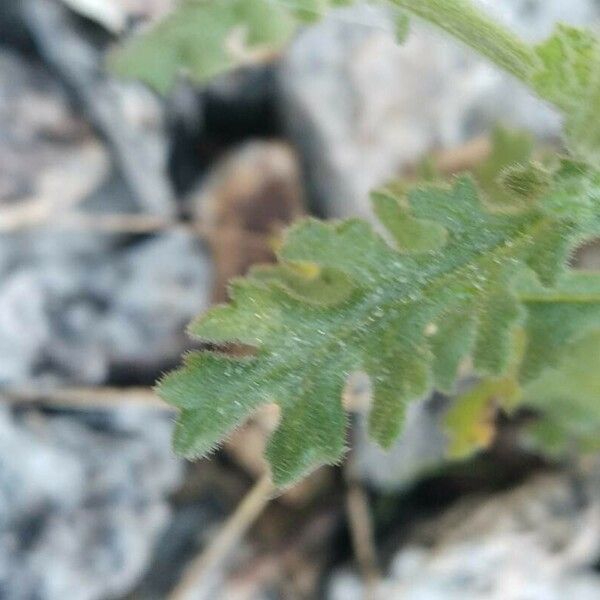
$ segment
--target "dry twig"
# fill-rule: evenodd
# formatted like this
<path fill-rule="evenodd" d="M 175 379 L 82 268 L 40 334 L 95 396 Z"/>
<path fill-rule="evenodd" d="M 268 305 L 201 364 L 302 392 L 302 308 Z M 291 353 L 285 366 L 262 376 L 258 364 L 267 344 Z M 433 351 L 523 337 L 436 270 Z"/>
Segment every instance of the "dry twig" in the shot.
<path fill-rule="evenodd" d="M 169 411 L 174 410 L 159 398 L 150 387 L 113 388 L 109 387 L 83 387 L 44 389 L 29 387 L 20 387 L 18 388 L 7 388 L 0 390 L 0 401 L 16 405 L 32 406 L 39 405 L 60 408 L 84 410 L 99 410 L 112 409 L 131 406 Z"/>
<path fill-rule="evenodd" d="M 35 197 L 22 199 L 19 203 L 6 206 L 0 205 L 0 232 L 12 232 L 26 229 L 47 223 L 52 219 L 56 219 L 82 201 L 96 188 L 107 175 L 109 163 L 105 154 L 100 146 L 93 143 L 89 143 L 78 149 L 77 156 L 65 161 L 59 166 L 48 169 L 38 176 L 37 183 L 38 189 Z M 86 165 L 85 178 L 81 172 L 81 163 Z"/>
<path fill-rule="evenodd" d="M 381 574 L 378 567 L 377 552 L 374 538 L 373 523 L 367 494 L 362 484 L 354 472 L 354 463 L 352 453 L 346 459 L 344 470 L 344 476 L 346 483 L 346 510 L 354 556 L 364 584 L 364 600 L 374 600 L 377 588 L 381 579 Z M 351 434 L 356 434 L 354 429 Z"/>
<path fill-rule="evenodd" d="M 268 474 L 259 479 L 240 503 L 236 510 L 228 519 L 207 548 L 191 562 L 185 571 L 181 580 L 169 596 L 169 600 L 203 600 L 213 597 L 214 586 L 226 564 L 233 550 L 267 505 L 275 489 Z"/>
<path fill-rule="evenodd" d="M 377 586 L 380 580 L 380 574 L 377 565 L 377 559 L 373 533 L 373 527 L 367 494 L 361 484 L 355 481 L 349 481 L 346 496 L 346 507 L 354 554 L 364 583 L 365 591 L 365 600 L 373 600 Z"/>

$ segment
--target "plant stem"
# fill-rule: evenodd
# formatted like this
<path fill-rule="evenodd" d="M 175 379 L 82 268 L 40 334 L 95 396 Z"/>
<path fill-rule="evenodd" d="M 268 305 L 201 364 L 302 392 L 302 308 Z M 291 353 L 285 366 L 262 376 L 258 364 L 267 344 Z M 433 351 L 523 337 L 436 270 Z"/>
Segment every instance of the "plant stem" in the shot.
<path fill-rule="evenodd" d="M 395 5 L 441 28 L 522 81 L 529 84 L 531 73 L 537 64 L 537 58 L 532 48 L 512 32 L 498 23 L 478 8 L 469 0 L 389 0 Z"/>

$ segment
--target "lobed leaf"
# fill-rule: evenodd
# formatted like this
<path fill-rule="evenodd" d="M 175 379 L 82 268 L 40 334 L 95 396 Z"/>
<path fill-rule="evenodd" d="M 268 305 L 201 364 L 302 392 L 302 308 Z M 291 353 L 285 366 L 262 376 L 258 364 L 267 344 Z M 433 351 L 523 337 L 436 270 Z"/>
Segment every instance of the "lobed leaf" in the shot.
<path fill-rule="evenodd" d="M 562 110 L 565 115 L 565 126 L 569 146 L 576 156 L 587 162 L 597 165 L 600 160 L 600 125 L 598 125 L 597 115 L 600 108 L 600 42 L 596 34 L 590 30 L 576 28 L 561 24 L 557 26 L 553 35 L 534 49 L 539 60 L 539 65 L 532 75 L 530 81 L 536 92 L 542 97 L 550 101 Z"/>
<path fill-rule="evenodd" d="M 340 395 L 348 376 L 359 369 L 370 375 L 374 398 L 369 431 L 382 446 L 389 446 L 401 430 L 405 405 L 436 387 L 451 392 L 461 363 L 467 356 L 487 379 L 467 396 L 449 421 L 458 430 L 470 422 L 474 435 L 457 446 L 461 451 L 490 437 L 484 414 L 491 396 L 518 397 L 513 335 L 521 325 L 528 335 L 520 375 L 529 394 L 542 393 L 534 382 L 543 378 L 557 389 L 554 433 L 561 431 L 560 412 L 573 399 L 573 427 L 583 419 L 598 388 L 586 354 L 597 357 L 598 339 L 581 337 L 598 319 L 596 278 L 564 269 L 572 250 L 580 242 L 600 233 L 600 128 L 596 119 L 600 103 L 600 48 L 598 38 L 589 31 L 560 26 L 547 41 L 537 46 L 527 45 L 465 0 L 393 0 L 394 4 L 440 26 L 531 86 L 539 94 L 564 112 L 568 145 L 572 155 L 551 168 L 531 161 L 531 145 L 525 140 L 498 140 L 489 163 L 474 175 L 485 195 L 481 199 L 471 179 L 462 177 L 449 186 L 421 186 L 402 198 L 389 189 L 374 196 L 375 211 L 390 235 L 384 239 L 365 223 L 353 220 L 329 225 L 310 220 L 290 230 L 276 266 L 253 270 L 249 277 L 231 284 L 231 304 L 217 307 L 189 327 L 193 335 L 220 346 L 241 343 L 251 347 L 251 353 L 241 356 L 206 350 L 188 355 L 182 368 L 166 377 L 159 386 L 160 395 L 181 409 L 174 445 L 186 457 L 205 454 L 263 403 L 277 402 L 282 418 L 266 449 L 275 483 L 286 486 L 320 464 L 337 462 L 344 453 L 346 421 Z M 263 0 L 186 0 L 169 18 L 144 37 L 134 40 L 113 59 L 116 69 L 165 90 L 182 71 L 200 80 L 278 50 L 299 26 L 338 1 L 302 0 L 299 5 Z M 578 369 L 585 364 L 591 384 L 589 396 L 557 385 L 564 373 L 585 377 Z M 565 344 L 581 361 L 564 356 Z M 406 21 L 399 22 L 399 32 L 404 36 Z"/>
<path fill-rule="evenodd" d="M 600 336 L 593 331 L 600 331 L 600 272 L 570 272 L 561 278 L 553 289 L 544 288 L 530 274 L 524 273 L 515 284 L 516 294 L 526 309 L 527 315 L 523 328 L 514 341 L 514 359 L 505 376 L 484 378 L 471 389 L 457 397 L 445 418 L 445 426 L 449 439 L 448 453 L 451 458 L 463 458 L 488 446 L 495 436 L 494 420 L 498 409 L 510 410 L 519 404 L 538 409 L 543 417 L 535 423 L 530 435 L 546 450 L 554 451 L 564 450 L 569 440 L 589 446 L 593 443 L 600 425 L 600 385 L 596 374 L 600 366 Z M 592 433 L 590 418 L 595 428 Z"/>
<path fill-rule="evenodd" d="M 266 450 L 276 485 L 290 484 L 320 464 L 338 462 L 344 453 L 346 420 L 340 397 L 348 375 L 359 370 L 368 373 L 374 390 L 369 432 L 382 446 L 388 447 L 400 432 L 407 403 L 428 393 L 434 387 L 452 389 L 460 362 L 471 355 L 478 372 L 500 377 L 511 363 L 512 333 L 526 315 L 513 284 L 516 276 L 531 267 L 543 281 L 556 281 L 564 270 L 565 248 L 581 237 L 583 224 L 566 216 L 559 205 L 554 211 L 541 201 L 517 211 L 491 211 L 484 206 L 470 177 L 460 177 L 450 185 L 416 187 L 405 198 L 392 196 L 389 190 L 373 198 L 396 247 L 391 245 L 365 222 L 354 220 L 328 224 L 310 219 L 290 229 L 279 254 L 279 266 L 254 270 L 248 278 L 232 283 L 230 304 L 214 308 L 189 327 L 192 334 L 209 343 L 239 342 L 253 346 L 253 355 L 236 358 L 206 350 L 189 356 L 182 369 L 167 376 L 158 387 L 162 397 L 182 409 L 176 434 L 176 448 L 187 457 L 205 454 L 262 403 L 276 402 L 281 409 L 281 421 Z M 407 224 L 415 225 L 411 236 L 403 233 Z M 553 230 L 561 231 L 561 236 L 547 236 Z"/>
<path fill-rule="evenodd" d="M 110 66 L 117 74 L 142 80 L 161 92 L 166 92 L 181 74 L 199 80 L 204 80 L 279 49 L 292 35 L 297 25 L 297 17 L 281 3 L 264 0 L 183 0 L 175 10 L 145 34 L 134 37 L 111 55 Z"/>
<path fill-rule="evenodd" d="M 349 4 L 354 0 L 182 0 L 180 4 L 165 18 L 148 31 L 134 37 L 111 54 L 110 66 L 117 74 L 142 80 L 158 91 L 165 94 L 180 76 L 186 76 L 197 82 L 203 82 L 226 71 L 264 60 L 276 54 L 289 41 L 300 26 L 313 22 L 324 16 L 333 8 Z M 407 18 L 396 11 L 398 39 L 407 35 Z"/>

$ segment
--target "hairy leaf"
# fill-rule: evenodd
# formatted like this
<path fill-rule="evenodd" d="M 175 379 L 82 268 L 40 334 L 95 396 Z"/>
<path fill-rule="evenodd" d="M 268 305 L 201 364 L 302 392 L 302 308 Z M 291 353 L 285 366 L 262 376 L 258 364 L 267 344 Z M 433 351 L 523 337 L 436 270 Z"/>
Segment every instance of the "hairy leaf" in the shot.
<path fill-rule="evenodd" d="M 488 447 L 493 442 L 496 432 L 496 416 L 499 409 L 510 410 L 520 405 L 537 410 L 540 416 L 526 429 L 525 437 L 533 441 L 538 448 L 547 453 L 557 454 L 572 450 L 600 450 L 600 440 L 598 433 L 600 426 L 600 330 L 588 330 L 572 341 L 561 344 L 553 367 L 545 369 L 542 374 L 528 382 L 524 387 L 520 385 L 517 374 L 512 369 L 505 377 L 483 379 L 467 392 L 458 396 L 444 419 L 445 428 L 449 437 L 448 456 L 453 459 L 462 459 Z"/>
<path fill-rule="evenodd" d="M 518 165 L 528 165 L 532 159 L 534 144 L 533 139 L 529 134 L 497 126 L 491 134 L 492 150 L 489 157 L 479 165 L 472 169 L 472 173 L 481 189 L 485 194 L 485 200 L 492 205 L 503 206 L 509 206 L 520 200 L 503 180 L 503 176 L 509 169 L 513 169 Z"/>
<path fill-rule="evenodd" d="M 516 294 L 525 307 L 527 315 L 523 328 L 515 338 L 512 364 L 504 376 L 484 378 L 467 392 L 458 396 L 446 416 L 445 424 L 449 439 L 449 457 L 462 458 L 486 447 L 492 442 L 495 434 L 494 422 L 497 409 L 509 410 L 520 404 L 539 409 L 543 418 L 534 426 L 533 437 L 540 442 L 546 441 L 552 451 L 558 450 L 558 442 L 565 443 L 569 439 L 579 439 L 582 428 L 590 434 L 590 428 L 578 419 L 586 419 L 585 412 L 590 407 L 596 428 L 600 417 L 600 407 L 591 407 L 591 402 L 600 402 L 600 386 L 593 391 L 597 378 L 594 374 L 600 367 L 600 336 L 590 337 L 590 332 L 600 331 L 600 272 L 579 272 L 566 273 L 551 290 L 543 287 L 528 273 L 522 273 L 515 283 Z M 577 367 L 572 356 L 581 357 L 583 347 L 591 353 Z M 561 423 L 561 414 L 566 419 Z M 554 385 L 560 379 L 560 385 Z"/>
<path fill-rule="evenodd" d="M 526 339 L 523 329 L 515 329 L 512 339 L 512 354 L 510 364 L 502 376 L 486 377 L 476 382 L 466 392 L 456 395 L 444 419 L 445 430 L 448 437 L 447 457 L 454 459 L 462 459 L 491 445 L 496 435 L 496 421 L 498 410 L 511 411 L 519 404 L 522 394 L 518 379 L 518 373 L 525 349 Z"/>
<path fill-rule="evenodd" d="M 219 344 L 237 342 L 255 347 L 254 354 L 238 358 L 208 351 L 191 354 L 182 369 L 166 377 L 159 386 L 160 395 L 182 409 L 176 434 L 176 448 L 186 456 L 203 455 L 262 403 L 275 402 L 281 407 L 281 421 L 266 450 L 276 484 L 286 486 L 320 464 L 337 462 L 344 452 L 346 419 L 341 404 L 341 392 L 350 373 L 361 369 L 370 375 L 374 398 L 370 419 L 370 433 L 384 447 L 391 445 L 401 429 L 406 403 L 429 392 L 432 388 L 451 389 L 460 360 L 470 354 L 479 373 L 501 374 L 510 362 L 512 331 L 524 313 L 511 285 L 515 274 L 530 266 L 545 280 L 552 281 L 562 271 L 565 255 L 562 248 L 578 235 L 578 223 L 569 221 L 569 228 L 559 228 L 567 240 L 548 236 L 562 221 L 541 204 L 507 214 L 485 210 L 469 177 L 461 177 L 450 186 L 425 186 L 411 190 L 407 199 L 393 198 L 387 193 L 376 195 L 374 201 L 398 247 L 393 248 L 366 223 L 356 220 L 330 224 L 309 220 L 291 229 L 280 252 L 280 265 L 232 283 L 230 304 L 217 307 L 193 324 L 190 333 L 204 341 Z M 332 293 L 316 292 L 313 283 L 322 278 Z M 415 224 L 415 236 L 400 235 L 407 223 Z"/>
<path fill-rule="evenodd" d="M 574 273 L 564 267 L 576 243 L 600 234 L 600 127 L 596 125 L 600 106 L 600 43 L 592 32 L 560 26 L 548 41 L 531 47 L 499 25 L 467 0 L 393 0 L 392 3 L 441 27 L 517 77 L 564 112 L 570 157 L 558 160 L 550 167 L 531 161 L 531 145 L 515 140 L 496 140 L 495 153 L 475 177 L 484 194 L 480 199 L 471 178 L 458 178 L 451 186 L 422 186 L 401 197 L 390 188 L 374 196 L 374 209 L 388 232 L 384 240 L 368 224 L 355 220 L 327 225 L 311 220 L 292 228 L 279 254 L 279 265 L 253 270 L 247 278 L 231 283 L 231 304 L 215 308 L 190 326 L 191 333 L 213 348 L 190 354 L 181 369 L 162 380 L 159 393 L 182 411 L 177 425 L 175 445 L 184 456 L 202 455 L 212 449 L 262 403 L 278 403 L 281 421 L 266 448 L 276 485 L 288 485 L 321 463 L 335 463 L 344 454 L 346 418 L 340 400 L 348 376 L 359 369 L 372 379 L 371 435 L 383 446 L 389 446 L 400 432 L 406 403 L 436 388 L 452 392 L 459 366 L 469 356 L 477 372 L 488 378 L 463 398 L 462 410 L 448 417 L 457 429 L 471 423 L 471 437 L 464 437 L 455 450 L 463 453 L 469 444 L 482 444 L 491 432 L 484 421 L 491 396 L 516 399 L 519 388 L 515 367 L 514 334 L 519 325 L 528 335 L 520 372 L 530 394 L 537 380 L 546 378 L 552 384 L 567 373 L 583 376 L 577 371 L 583 360 L 578 344 L 597 357 L 597 343 L 583 334 L 597 322 L 597 282 L 588 274 Z M 136 75 L 165 90 L 182 71 L 200 80 L 275 51 L 294 33 L 299 23 L 310 21 L 338 1 L 302 0 L 293 4 L 282 0 L 187 0 L 164 22 L 146 36 L 133 41 L 115 59 L 117 70 Z M 556 406 L 564 406 L 567 398 L 581 398 L 570 385 L 556 396 Z M 564 347 L 582 358 L 579 364 L 564 355 Z M 592 379 L 591 394 L 580 405 L 587 406 L 598 384 Z M 238 344 L 248 346 L 245 352 L 227 352 Z M 406 22 L 400 21 L 399 30 L 403 36 Z"/>
<path fill-rule="evenodd" d="M 600 41 L 593 31 L 563 25 L 559 25 L 549 39 L 535 48 L 540 64 L 531 77 L 531 83 L 539 95 L 557 105 L 564 112 L 566 119 L 566 131 L 570 147 L 579 158 L 596 165 L 600 159 L 600 128 L 597 117 L 600 106 Z"/>

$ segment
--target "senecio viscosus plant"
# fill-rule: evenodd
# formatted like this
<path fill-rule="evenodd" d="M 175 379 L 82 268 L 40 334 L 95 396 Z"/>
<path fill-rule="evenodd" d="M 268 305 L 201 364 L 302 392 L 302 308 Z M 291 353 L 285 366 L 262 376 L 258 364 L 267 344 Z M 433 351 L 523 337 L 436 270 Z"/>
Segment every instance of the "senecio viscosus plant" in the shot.
<path fill-rule="evenodd" d="M 600 39 L 590 30 L 558 25 L 549 40 L 530 46 L 466 0 L 392 0 L 395 8 L 438 26 L 516 78 L 564 115 L 564 151 L 535 159 L 524 136 L 497 131 L 491 159 L 471 174 L 417 184 L 394 183 L 372 194 L 373 210 L 389 234 L 384 238 L 365 221 L 354 219 L 328 223 L 308 218 L 287 230 L 275 265 L 258 267 L 230 284 L 230 303 L 214 307 L 191 324 L 189 331 L 208 348 L 187 354 L 183 366 L 160 381 L 157 393 L 180 410 L 174 438 L 175 450 L 187 458 L 204 456 L 263 404 L 277 403 L 281 417 L 265 452 L 275 485 L 288 486 L 320 465 L 338 463 L 344 455 L 347 418 L 341 399 L 349 375 L 362 371 L 369 376 L 373 397 L 368 419 L 370 436 L 387 449 L 401 433 L 407 405 L 436 390 L 453 395 L 460 367 L 468 361 L 479 382 L 458 400 L 445 422 L 457 453 L 486 439 L 482 414 L 491 399 L 508 412 L 527 400 L 547 415 L 538 426 L 550 447 L 571 435 L 584 449 L 600 442 L 600 273 L 575 270 L 568 262 L 575 249 L 600 236 Z M 281 46 L 298 26 L 337 2 L 306 0 L 293 7 L 275 0 L 188 0 L 166 21 L 116 56 L 116 69 L 141 75 L 158 87 L 168 87 L 175 68 L 183 65 L 192 76 L 206 77 L 237 64 L 224 39 L 242 25 L 248 52 Z M 227 353 L 227 348 L 242 345 L 252 351 Z"/>

